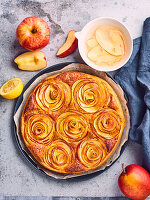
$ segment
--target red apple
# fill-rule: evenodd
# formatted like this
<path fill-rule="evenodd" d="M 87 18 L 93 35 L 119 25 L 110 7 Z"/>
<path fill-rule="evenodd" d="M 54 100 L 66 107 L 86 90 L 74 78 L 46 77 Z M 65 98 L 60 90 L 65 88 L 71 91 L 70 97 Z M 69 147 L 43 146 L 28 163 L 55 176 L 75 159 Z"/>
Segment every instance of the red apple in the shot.
<path fill-rule="evenodd" d="M 143 200 L 147 198 L 150 194 L 150 176 L 149 172 L 147 172 L 144 168 L 140 166 L 135 164 L 130 164 L 132 165 L 128 165 L 123 171 L 119 177 L 118 182 L 119 187 L 123 194 L 132 199 L 137 200 Z"/>
<path fill-rule="evenodd" d="M 38 17 L 34 16 L 30 17 L 28 17 L 23 20 L 19 25 L 17 28 L 16 33 L 17 39 L 22 47 L 24 47 L 24 48 L 32 51 L 41 49 L 45 47 L 49 42 L 50 38 L 50 30 L 47 23 L 42 19 Z"/>
<path fill-rule="evenodd" d="M 75 36 L 75 32 L 77 31 L 72 30 L 70 31 L 69 32 L 67 38 L 65 42 L 59 49 L 56 55 L 59 57 L 65 57 L 69 55 L 75 51 L 77 49 L 78 45 L 78 41 L 76 37 Z"/>

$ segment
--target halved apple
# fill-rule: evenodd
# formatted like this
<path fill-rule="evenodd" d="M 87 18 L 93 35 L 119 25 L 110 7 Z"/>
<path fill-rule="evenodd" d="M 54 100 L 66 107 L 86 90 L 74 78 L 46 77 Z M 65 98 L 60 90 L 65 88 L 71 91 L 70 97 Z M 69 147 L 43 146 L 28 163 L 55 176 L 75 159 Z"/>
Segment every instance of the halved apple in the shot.
<path fill-rule="evenodd" d="M 39 51 L 33 51 L 31 52 L 27 52 L 20 55 L 16 58 L 15 58 L 14 62 L 17 64 L 19 69 L 29 71 L 35 71 L 40 70 L 46 67 L 47 65 L 47 63 L 46 58 L 44 53 Z"/>
<path fill-rule="evenodd" d="M 123 55 L 124 53 L 124 44 L 120 34 L 119 35 L 119 31 L 113 30 L 114 29 L 108 31 L 104 30 L 100 28 L 96 30 L 96 39 L 101 46 L 103 48 L 109 53 L 116 56 Z"/>
<path fill-rule="evenodd" d="M 71 54 L 77 49 L 78 45 L 78 41 L 76 37 L 75 36 L 75 32 L 77 31 L 72 30 L 70 31 L 69 32 L 67 38 L 65 42 L 59 49 L 56 55 L 56 56 L 61 57 L 65 57 Z"/>

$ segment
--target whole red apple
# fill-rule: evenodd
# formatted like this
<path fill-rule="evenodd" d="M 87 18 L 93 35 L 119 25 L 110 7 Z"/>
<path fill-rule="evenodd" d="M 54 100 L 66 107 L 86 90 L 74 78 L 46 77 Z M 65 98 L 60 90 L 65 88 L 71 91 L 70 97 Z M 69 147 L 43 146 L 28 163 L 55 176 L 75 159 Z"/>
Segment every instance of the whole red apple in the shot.
<path fill-rule="evenodd" d="M 34 16 L 30 17 L 28 17 L 23 20 L 19 25 L 17 28 L 16 33 L 17 39 L 22 47 L 24 47 L 24 48 L 32 51 L 41 49 L 45 47 L 49 42 L 50 38 L 50 30 L 47 23 L 42 19 L 38 17 Z"/>
<path fill-rule="evenodd" d="M 123 194 L 132 199 L 137 200 L 143 200 L 147 198 L 150 194 L 150 176 L 149 172 L 147 172 L 144 168 L 140 166 L 135 164 L 130 164 L 132 165 L 128 165 L 123 171 L 119 177 L 118 182 L 119 187 Z"/>

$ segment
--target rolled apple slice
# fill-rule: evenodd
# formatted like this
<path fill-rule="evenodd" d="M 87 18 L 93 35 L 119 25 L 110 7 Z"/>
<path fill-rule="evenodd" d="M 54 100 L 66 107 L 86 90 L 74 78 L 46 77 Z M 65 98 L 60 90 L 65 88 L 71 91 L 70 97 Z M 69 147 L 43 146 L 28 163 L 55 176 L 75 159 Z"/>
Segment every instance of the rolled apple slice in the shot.
<path fill-rule="evenodd" d="M 80 144 L 78 147 L 77 151 L 78 157 L 80 161 L 86 168 L 90 168 L 98 166 L 101 161 L 106 157 L 107 153 L 107 149 L 104 142 L 102 140 L 98 139 L 84 139 Z"/>
<path fill-rule="evenodd" d="M 94 113 L 98 111 L 99 109 L 100 108 L 104 106 L 104 104 L 107 106 L 110 100 L 110 95 L 108 91 L 108 89 L 104 81 L 102 80 L 98 80 L 96 81 L 90 78 L 88 78 L 86 79 L 77 80 L 72 86 L 72 96 L 76 110 L 80 110 L 82 113 L 86 112 L 90 113 Z"/>
<path fill-rule="evenodd" d="M 53 135 L 55 131 L 55 125 L 53 120 L 50 116 L 39 111 L 35 109 L 36 110 L 34 110 L 27 112 L 26 113 L 24 118 L 21 118 L 21 123 L 25 125 L 22 127 L 23 131 L 26 134 L 23 134 L 24 140 L 25 138 L 25 143 L 29 145 L 32 144 L 48 144 L 52 141 Z"/>
<path fill-rule="evenodd" d="M 72 30 L 70 31 L 69 31 L 66 41 L 59 49 L 56 55 L 56 56 L 61 57 L 65 57 L 71 54 L 77 49 L 78 45 L 78 41 L 76 37 L 75 36 L 75 32 L 77 31 Z"/>
<path fill-rule="evenodd" d="M 111 30 L 107 30 L 107 31 L 100 28 L 96 30 L 96 39 L 102 48 L 104 48 L 104 50 L 111 54 L 116 56 L 123 55 L 124 53 L 124 51 L 122 51 L 122 46 L 124 50 L 124 44 L 122 39 L 120 35 L 117 31 L 113 29 Z"/>
<path fill-rule="evenodd" d="M 16 58 L 15 58 L 14 62 L 17 64 L 19 69 L 29 71 L 35 71 L 40 70 L 46 67 L 47 65 L 47 63 L 46 58 L 44 53 L 39 51 L 34 51 L 32 52 L 27 52 L 20 55 Z"/>
<path fill-rule="evenodd" d="M 110 139 L 115 138 L 121 131 L 122 133 L 122 128 L 121 124 L 124 123 L 121 121 L 124 121 L 117 113 L 115 110 L 106 108 L 108 109 L 101 109 L 99 112 L 95 113 L 92 119 L 93 124 L 92 122 L 91 124 L 94 134 L 101 138 L 102 137 L 106 139 Z"/>
<path fill-rule="evenodd" d="M 84 116 L 80 112 L 74 112 L 76 111 L 71 112 L 66 112 L 58 116 L 56 123 L 56 128 L 59 134 L 60 134 L 60 139 L 63 135 L 63 138 L 67 141 L 72 142 L 76 142 L 82 140 L 87 134 L 88 129 L 88 125 Z"/>
<path fill-rule="evenodd" d="M 65 173 L 66 172 L 68 167 L 74 162 L 75 158 L 75 156 L 71 147 L 64 141 L 60 139 L 58 139 L 54 141 L 49 145 L 46 145 L 42 153 L 43 160 L 42 164 L 48 168 L 53 170 L 53 171 Z"/>

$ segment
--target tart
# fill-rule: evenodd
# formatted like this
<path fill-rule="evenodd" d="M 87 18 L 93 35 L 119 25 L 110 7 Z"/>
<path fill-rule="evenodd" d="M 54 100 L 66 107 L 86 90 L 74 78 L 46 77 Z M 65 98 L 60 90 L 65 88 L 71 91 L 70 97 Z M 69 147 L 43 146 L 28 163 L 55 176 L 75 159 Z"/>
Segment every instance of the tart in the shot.
<path fill-rule="evenodd" d="M 21 136 L 26 146 L 34 158 L 44 167 L 52 171 L 60 173 L 77 173 L 86 172 L 97 168 L 103 165 L 114 152 L 122 136 L 125 124 L 125 119 L 119 99 L 111 86 L 104 80 L 96 76 L 74 71 L 67 71 L 46 78 L 36 85 L 28 97 L 23 110 L 21 118 Z"/>

